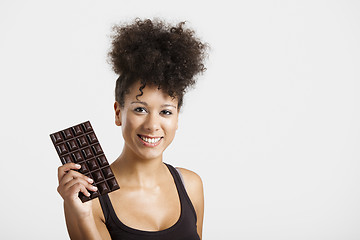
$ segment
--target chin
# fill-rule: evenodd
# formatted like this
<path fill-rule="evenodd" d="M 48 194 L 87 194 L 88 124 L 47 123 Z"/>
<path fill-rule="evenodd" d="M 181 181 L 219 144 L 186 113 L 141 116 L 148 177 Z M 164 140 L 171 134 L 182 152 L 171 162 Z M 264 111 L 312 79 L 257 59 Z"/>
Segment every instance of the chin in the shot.
<path fill-rule="evenodd" d="M 163 150 L 162 152 L 158 151 L 152 151 L 141 149 L 140 149 L 137 154 L 140 159 L 148 160 L 159 159 L 157 158 L 162 158 L 163 154 Z"/>

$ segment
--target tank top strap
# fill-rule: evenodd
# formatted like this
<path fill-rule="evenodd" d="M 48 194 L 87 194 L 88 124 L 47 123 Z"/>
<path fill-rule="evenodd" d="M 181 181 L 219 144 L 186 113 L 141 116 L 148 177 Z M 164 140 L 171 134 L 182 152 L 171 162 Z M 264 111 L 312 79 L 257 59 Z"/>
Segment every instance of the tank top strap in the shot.
<path fill-rule="evenodd" d="M 195 219 L 195 223 L 197 221 L 197 217 L 196 212 L 192 203 L 187 193 L 186 189 L 184 185 L 183 179 L 180 175 L 177 169 L 172 166 L 172 165 L 165 163 L 166 167 L 167 166 L 171 173 L 173 177 L 179 194 L 180 200 L 183 204 L 182 205 L 183 207 L 187 207 L 191 212 L 193 215 Z"/>
<path fill-rule="evenodd" d="M 184 184 L 185 190 L 186 188 L 183 178 L 181 171 L 177 168 L 175 168 L 177 171 L 181 179 L 183 186 Z"/>
<path fill-rule="evenodd" d="M 108 222 L 109 217 L 110 213 L 111 210 L 113 209 L 112 206 L 110 199 L 108 195 L 109 194 L 106 194 L 99 196 L 99 199 L 102 210 L 104 215 L 105 221 L 106 222 Z"/>

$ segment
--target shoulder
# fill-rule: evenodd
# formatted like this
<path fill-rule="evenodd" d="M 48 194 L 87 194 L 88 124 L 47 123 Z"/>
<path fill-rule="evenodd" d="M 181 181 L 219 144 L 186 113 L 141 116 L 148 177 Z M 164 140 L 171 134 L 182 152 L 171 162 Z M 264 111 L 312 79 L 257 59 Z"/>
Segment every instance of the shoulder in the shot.
<path fill-rule="evenodd" d="M 180 170 L 181 173 L 183 177 L 185 186 L 187 190 L 198 190 L 199 188 L 203 188 L 203 185 L 201 177 L 196 173 L 190 170 L 184 168 L 176 167 L 176 169 Z"/>
<path fill-rule="evenodd" d="M 181 168 L 177 167 L 177 168 L 181 173 L 183 177 L 185 188 L 190 199 L 194 206 L 196 210 L 201 210 L 203 207 L 204 196 L 203 191 L 203 183 L 201 177 L 196 173 L 190 170 L 183 168 Z"/>

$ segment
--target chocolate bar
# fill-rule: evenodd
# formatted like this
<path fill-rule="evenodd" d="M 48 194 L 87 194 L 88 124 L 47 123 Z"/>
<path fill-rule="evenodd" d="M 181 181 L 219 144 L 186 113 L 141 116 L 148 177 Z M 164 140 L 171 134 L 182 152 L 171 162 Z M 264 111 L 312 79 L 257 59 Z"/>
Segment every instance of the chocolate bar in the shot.
<path fill-rule="evenodd" d="M 73 162 L 81 165 L 81 168 L 77 171 L 94 180 L 93 185 L 99 189 L 95 192 L 87 190 L 91 193 L 90 197 L 85 196 L 81 191 L 79 194 L 79 198 L 84 202 L 88 201 L 97 197 L 116 190 L 120 188 L 111 169 L 94 131 L 89 121 L 88 121 L 49 135 L 54 145 L 62 164 Z"/>

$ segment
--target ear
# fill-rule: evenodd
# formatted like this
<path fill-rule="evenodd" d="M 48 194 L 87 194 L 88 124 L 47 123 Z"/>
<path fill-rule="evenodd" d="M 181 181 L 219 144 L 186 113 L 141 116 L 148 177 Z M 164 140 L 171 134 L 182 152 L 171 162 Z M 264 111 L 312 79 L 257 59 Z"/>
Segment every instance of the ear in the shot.
<path fill-rule="evenodd" d="M 121 126 L 121 110 L 120 105 L 116 100 L 114 104 L 115 116 L 115 123 L 117 126 Z"/>

